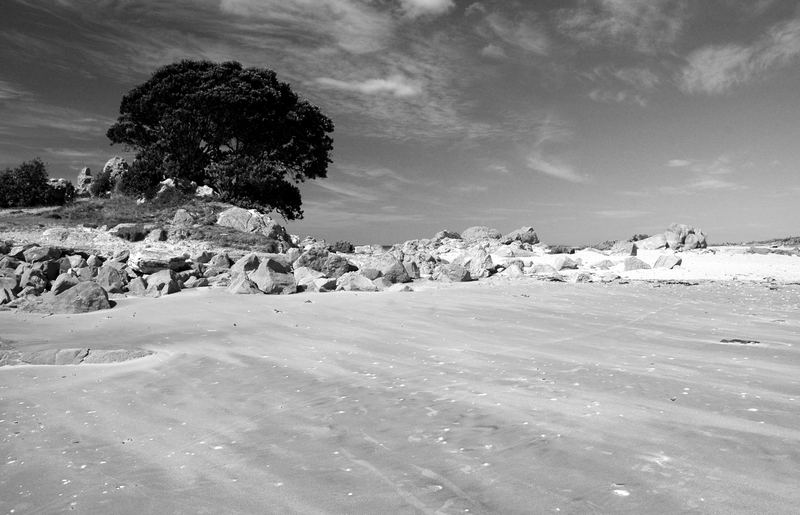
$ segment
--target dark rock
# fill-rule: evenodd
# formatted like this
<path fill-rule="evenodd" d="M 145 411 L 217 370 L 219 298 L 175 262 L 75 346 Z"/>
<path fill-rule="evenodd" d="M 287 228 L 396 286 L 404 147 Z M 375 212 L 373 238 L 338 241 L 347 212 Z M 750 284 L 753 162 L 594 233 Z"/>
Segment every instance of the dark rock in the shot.
<path fill-rule="evenodd" d="M 207 263 L 208 267 L 215 267 L 219 268 L 228 269 L 231 267 L 232 263 L 227 253 L 223 253 L 214 254 Z"/>
<path fill-rule="evenodd" d="M 179 292 L 180 288 L 175 278 L 175 272 L 169 269 L 165 269 L 155 273 L 147 277 L 147 285 L 146 296 L 151 297 L 158 297 Z"/>
<path fill-rule="evenodd" d="M 23 254 L 25 261 L 29 263 L 33 263 L 59 259 L 61 256 L 61 250 L 57 248 L 48 246 L 35 246 L 37 247 L 32 247 L 24 251 Z"/>
<path fill-rule="evenodd" d="M 78 278 L 72 274 L 66 273 L 61 273 L 56 279 L 53 283 L 51 287 L 51 293 L 57 295 L 62 293 L 72 287 L 76 285 L 80 282 Z"/>
<path fill-rule="evenodd" d="M 347 273 L 355 271 L 359 269 L 351 263 L 344 257 L 337 254 L 330 254 L 327 259 L 326 259 L 321 271 L 328 277 L 334 278 L 338 278 Z"/>
<path fill-rule="evenodd" d="M 96 278 L 96 282 L 109 293 L 121 293 L 124 291 L 124 287 L 127 277 L 121 271 L 107 263 L 103 266 L 99 268 L 98 273 Z"/>
<path fill-rule="evenodd" d="M 27 287 L 33 288 L 28 292 L 32 291 L 35 295 L 39 295 L 47 289 L 48 285 L 47 279 L 44 273 L 40 270 L 35 269 L 31 267 L 26 269 L 21 276 L 19 285 L 23 290 Z"/>
<path fill-rule="evenodd" d="M 55 313 L 82 313 L 111 308 L 106 291 L 96 283 L 88 281 L 78 284 L 55 296 L 50 300 L 49 305 Z"/>
<path fill-rule="evenodd" d="M 503 239 L 504 243 L 509 243 L 516 241 L 533 245 L 539 243 L 539 239 L 535 231 L 532 227 L 525 226 L 513 231 L 506 235 Z"/>
<path fill-rule="evenodd" d="M 360 270 L 361 274 L 363 275 L 370 280 L 373 281 L 378 278 L 382 275 L 381 271 L 373 268 L 366 268 Z"/>
<path fill-rule="evenodd" d="M 325 264 L 330 254 L 326 249 L 318 248 L 311 248 L 300 255 L 294 262 L 294 267 L 307 267 L 322 272 L 324 269 Z"/>
<path fill-rule="evenodd" d="M 461 239 L 461 235 L 459 233 L 445 229 L 438 232 L 434 235 L 432 239 L 436 242 L 438 242 L 444 239 Z"/>

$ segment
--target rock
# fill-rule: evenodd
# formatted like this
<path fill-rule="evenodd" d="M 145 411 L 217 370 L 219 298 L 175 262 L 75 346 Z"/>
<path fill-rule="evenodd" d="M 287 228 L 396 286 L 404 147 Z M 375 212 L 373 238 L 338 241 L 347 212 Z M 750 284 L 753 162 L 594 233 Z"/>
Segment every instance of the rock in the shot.
<path fill-rule="evenodd" d="M 120 249 L 115 252 L 110 260 L 117 263 L 125 263 L 129 260 L 130 256 L 130 249 Z"/>
<path fill-rule="evenodd" d="M 91 363 L 95 364 L 108 363 L 116 363 L 141 358 L 152 355 L 152 351 L 137 349 L 112 349 L 108 350 L 100 349 L 91 349 L 81 363 Z"/>
<path fill-rule="evenodd" d="M 127 291 L 131 294 L 137 296 L 145 296 L 147 292 L 147 284 L 144 278 L 138 277 L 130 280 L 127 286 Z"/>
<path fill-rule="evenodd" d="M 514 278 L 519 278 L 525 276 L 522 266 L 517 262 L 512 262 L 499 274 L 505 277 Z"/>
<path fill-rule="evenodd" d="M 256 270 L 248 274 L 249 279 L 255 283 L 259 289 L 266 294 L 292 294 L 297 292 L 297 286 L 294 277 L 286 268 L 284 265 L 273 259 L 264 259 Z"/>
<path fill-rule="evenodd" d="M 99 268 L 95 281 L 109 293 L 123 293 L 127 276 L 118 269 L 108 263 Z"/>
<path fill-rule="evenodd" d="M 358 271 L 363 275 L 372 281 L 382 276 L 382 274 L 380 270 L 373 268 L 363 268 Z"/>
<path fill-rule="evenodd" d="M 667 247 L 671 249 L 678 249 L 682 247 L 685 236 L 681 236 L 681 234 L 672 230 L 668 230 L 664 232 L 664 236 L 667 242 Z"/>
<path fill-rule="evenodd" d="M 686 250 L 690 250 L 695 249 L 700 247 L 700 242 L 698 237 L 694 233 L 690 233 L 692 234 L 687 235 L 684 242 L 683 248 Z"/>
<path fill-rule="evenodd" d="M 199 278 L 194 276 L 190 276 L 184 283 L 184 288 L 188 289 L 193 288 L 204 287 L 209 285 L 208 279 L 201 277 Z"/>
<path fill-rule="evenodd" d="M 59 261 L 47 261 L 41 262 L 41 261 L 30 265 L 33 269 L 41 271 L 44 275 L 48 282 L 55 280 L 61 271 L 61 265 Z"/>
<path fill-rule="evenodd" d="M 382 291 L 390 287 L 394 284 L 386 278 L 381 276 L 372 280 L 373 286 L 374 284 L 378 291 Z"/>
<path fill-rule="evenodd" d="M 89 188 L 90 188 L 93 178 L 89 167 L 82 168 L 77 177 L 76 183 L 76 187 L 75 192 L 77 196 L 89 196 L 90 194 Z"/>
<path fill-rule="evenodd" d="M 347 273 L 354 272 L 359 269 L 352 264 L 344 257 L 337 254 L 330 254 L 325 261 L 321 271 L 328 277 L 334 278 L 338 278 Z"/>
<path fill-rule="evenodd" d="M 470 227 L 461 232 L 461 238 L 466 241 L 498 240 L 502 238 L 502 234 L 498 230 L 484 226 L 473 226 L 475 227 Z"/>
<path fill-rule="evenodd" d="M 227 287 L 231 281 L 231 277 L 230 273 L 226 271 L 212 277 L 207 277 L 208 282 L 209 286 L 216 287 Z"/>
<path fill-rule="evenodd" d="M 297 267 L 293 269 L 293 274 L 296 284 L 301 287 L 308 288 L 312 286 L 313 282 L 317 279 L 324 277 L 323 273 L 312 269 L 308 267 Z"/>
<path fill-rule="evenodd" d="M 506 235 L 502 240 L 506 243 L 517 241 L 533 245 L 539 243 L 539 239 L 535 231 L 532 227 L 525 226 L 521 228 L 513 231 Z"/>
<path fill-rule="evenodd" d="M 312 247 L 308 250 L 304 252 L 295 260 L 294 265 L 296 267 L 307 267 L 321 272 L 324 269 L 325 263 L 330 254 L 326 249 Z"/>
<path fill-rule="evenodd" d="M 214 255 L 207 263 L 208 267 L 214 267 L 218 268 L 229 269 L 232 263 L 230 258 L 227 253 L 222 252 Z"/>
<path fill-rule="evenodd" d="M 23 245 L 18 245 L 13 247 L 7 252 L 7 256 L 19 260 L 25 260 L 24 256 L 24 252 L 29 249 L 35 247 L 39 247 L 39 244 L 25 244 Z"/>
<path fill-rule="evenodd" d="M 592 269 L 593 268 L 601 270 L 607 270 L 616 265 L 615 264 L 614 262 L 610 260 L 602 260 L 592 265 Z"/>
<path fill-rule="evenodd" d="M 377 291 L 378 289 L 370 280 L 358 272 L 352 271 L 339 276 L 336 283 L 336 289 L 344 291 L 369 292 Z"/>
<path fill-rule="evenodd" d="M 35 246 L 23 251 L 23 255 L 26 262 L 33 263 L 52 260 L 58 260 L 61 256 L 61 250 L 55 247 L 43 246 Z"/>
<path fill-rule="evenodd" d="M 464 266 L 456 263 L 443 263 L 434 270 L 433 279 L 444 282 L 465 282 L 473 280 L 470 273 Z"/>
<path fill-rule="evenodd" d="M 432 241 L 438 242 L 444 239 L 454 239 L 459 240 L 463 238 L 459 233 L 445 229 L 438 232 L 433 236 Z"/>
<path fill-rule="evenodd" d="M 331 278 L 320 277 L 320 278 L 313 280 L 313 284 L 309 286 L 313 291 L 322 293 L 327 292 L 335 291 L 337 287 L 337 279 Z"/>
<path fill-rule="evenodd" d="M 257 269 L 260 264 L 260 260 L 257 254 L 253 253 L 249 253 L 238 260 L 230 267 L 230 272 L 232 276 L 234 275 L 251 272 Z"/>
<path fill-rule="evenodd" d="M 187 227 L 195 224 L 195 218 L 185 209 L 181 208 L 176 211 L 171 223 L 175 226 Z"/>
<path fill-rule="evenodd" d="M 80 255 L 71 255 L 66 257 L 69 260 L 71 268 L 76 269 L 82 268 L 88 266 L 87 261 Z"/>
<path fill-rule="evenodd" d="M 640 249 L 645 250 L 655 250 L 662 249 L 667 247 L 667 240 L 664 234 L 657 234 L 655 235 L 636 242 L 636 246 Z"/>
<path fill-rule="evenodd" d="M 121 177 L 128 172 L 129 166 L 125 159 L 119 156 L 114 156 L 106 162 L 103 168 L 103 174 L 108 173 L 112 185 L 116 185 Z"/>
<path fill-rule="evenodd" d="M 142 250 L 133 252 L 128 261 L 128 265 L 135 270 L 145 274 L 151 274 L 166 269 L 170 269 L 177 272 L 191 268 L 187 261 L 187 256 L 183 255 L 177 256 L 173 253 Z"/>
<path fill-rule="evenodd" d="M 109 230 L 109 234 L 113 235 L 131 242 L 135 242 L 143 240 L 147 236 L 147 232 L 142 224 L 134 223 L 120 223 Z"/>
<path fill-rule="evenodd" d="M 57 295 L 76 285 L 80 282 L 78 278 L 72 274 L 66 273 L 61 273 L 56 279 L 53 283 L 51 287 L 51 293 Z"/>
<path fill-rule="evenodd" d="M 10 303 L 16 299 L 16 297 L 13 290 L 4 287 L 0 287 L 0 305 L 4 305 Z"/>
<path fill-rule="evenodd" d="M 617 241 L 612 247 L 608 253 L 612 255 L 629 256 L 636 256 L 638 248 L 637 243 L 629 241 Z"/>
<path fill-rule="evenodd" d="M 25 269 L 20 278 L 19 287 L 23 289 L 30 287 L 28 291 L 36 295 L 39 295 L 47 289 L 48 282 L 44 273 L 40 270 L 32 268 Z"/>
<path fill-rule="evenodd" d="M 682 260 L 680 257 L 670 254 L 665 254 L 660 256 L 659 256 L 654 265 L 653 268 L 664 268 L 671 269 L 682 264 Z"/>
<path fill-rule="evenodd" d="M 195 191 L 195 197 L 214 197 L 214 189 L 209 186 L 204 185 L 202 186 L 198 186 Z"/>
<path fill-rule="evenodd" d="M 388 255 L 381 260 L 380 275 L 392 284 L 410 282 L 412 279 L 402 262 L 398 260 L 391 255 Z M 372 280 L 376 279 L 378 277 L 373 277 Z"/>
<path fill-rule="evenodd" d="M 285 250 L 285 255 L 287 262 L 292 266 L 302 253 L 298 248 L 293 247 Z"/>
<path fill-rule="evenodd" d="M 567 256 L 563 255 L 556 257 L 552 265 L 555 270 L 558 271 L 565 269 L 577 269 L 579 265 L 577 261 Z"/>
<path fill-rule="evenodd" d="M 629 271 L 647 269 L 652 268 L 646 263 L 637 257 L 632 256 L 625 259 L 624 264 L 624 271 Z"/>
<path fill-rule="evenodd" d="M 538 275 L 549 275 L 558 274 L 558 271 L 553 266 L 546 264 L 537 264 L 532 267 L 532 273 Z"/>
<path fill-rule="evenodd" d="M 585 283 L 592 282 L 592 275 L 586 272 L 578 272 L 580 273 L 570 275 L 567 282 L 574 283 Z"/>
<path fill-rule="evenodd" d="M 20 285 L 20 276 L 15 273 L 14 270 L 8 269 L 0 269 L 0 288 L 5 288 L 15 292 L 19 291 Z"/>
<path fill-rule="evenodd" d="M 405 269 L 411 280 L 420 278 L 421 274 L 419 265 L 413 260 L 404 260 L 402 263 Z"/>
<path fill-rule="evenodd" d="M 229 286 L 227 287 L 227 291 L 234 294 L 260 294 L 262 293 L 258 286 L 244 274 L 239 274 L 232 276 Z"/>
<path fill-rule="evenodd" d="M 77 276 L 80 281 L 92 281 L 97 275 L 99 267 L 87 266 L 76 270 Z"/>
<path fill-rule="evenodd" d="M 165 241 L 167 240 L 167 231 L 162 228 L 156 228 L 149 231 L 147 235 L 145 236 L 144 241 L 150 243 Z"/>
<path fill-rule="evenodd" d="M 164 269 L 152 274 L 147 277 L 147 288 L 145 295 L 149 297 L 158 297 L 179 292 L 180 288 L 176 280 L 174 271 L 170 269 Z"/>
<path fill-rule="evenodd" d="M 60 313 L 83 313 L 106 309 L 111 307 L 106 290 L 96 283 L 89 281 L 81 282 L 57 295 L 53 296 L 49 303 L 49 307 L 55 312 Z"/>
<path fill-rule="evenodd" d="M 456 262 L 466 267 L 472 279 L 477 279 L 490 276 L 496 269 L 490 254 L 489 254 L 482 248 L 470 249 L 462 259 Z"/>
<path fill-rule="evenodd" d="M 248 210 L 237 207 L 232 207 L 219 214 L 217 222 L 218 225 L 232 228 L 244 232 L 257 233 L 262 234 L 267 237 L 285 243 L 288 247 L 292 245 L 291 239 L 283 226 L 279 225 L 270 217 L 261 213 L 256 210 Z"/>

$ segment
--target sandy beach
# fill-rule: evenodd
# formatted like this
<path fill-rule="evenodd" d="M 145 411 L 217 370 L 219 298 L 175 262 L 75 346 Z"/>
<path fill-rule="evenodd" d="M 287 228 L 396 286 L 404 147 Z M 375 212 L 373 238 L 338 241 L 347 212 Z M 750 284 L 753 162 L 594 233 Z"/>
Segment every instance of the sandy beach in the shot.
<path fill-rule="evenodd" d="M 151 357 L 110 365 L 0 367 L 0 437 L 3 449 L 0 512 L 14 513 L 412 513 L 792 513 L 798 502 L 798 363 L 800 286 L 788 285 L 773 291 L 763 284 L 705 283 L 693 286 L 647 284 L 568 284 L 497 278 L 483 282 L 433 286 L 413 292 L 302 294 L 287 296 L 235 296 L 203 288 L 157 299 L 119 299 L 115 309 L 80 315 L 0 313 L 3 341 L 23 351 L 50 348 L 141 348 L 155 351 Z"/>

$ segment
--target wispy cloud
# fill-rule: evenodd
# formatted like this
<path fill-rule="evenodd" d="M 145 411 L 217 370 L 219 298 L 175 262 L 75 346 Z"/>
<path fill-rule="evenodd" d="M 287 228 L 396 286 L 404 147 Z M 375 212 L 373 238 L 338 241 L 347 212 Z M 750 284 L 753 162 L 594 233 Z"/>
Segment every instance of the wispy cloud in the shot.
<path fill-rule="evenodd" d="M 604 44 L 627 45 L 639 52 L 650 54 L 668 49 L 676 40 L 681 33 L 686 19 L 686 0 L 583 0 L 576 8 L 560 10 L 557 15 L 557 26 L 562 33 L 575 40 L 588 46 L 595 46 Z"/>
<path fill-rule="evenodd" d="M 638 67 L 621 68 L 612 66 L 599 66 L 580 76 L 590 83 L 592 87 L 588 97 L 597 102 L 608 103 L 622 103 L 635 104 L 643 107 L 648 104 L 647 95 L 657 88 L 661 80 L 659 76 L 648 68 Z"/>
<path fill-rule="evenodd" d="M 26 91 L 6 81 L 0 80 L 0 101 L 7 100 L 17 99 L 28 95 Z"/>
<path fill-rule="evenodd" d="M 324 77 L 318 78 L 313 81 L 324 88 L 328 88 L 354 92 L 370 95 L 379 94 L 389 94 L 398 97 L 407 97 L 419 95 L 422 91 L 421 85 L 401 75 L 393 75 L 384 79 L 369 79 L 361 81 L 347 81 Z"/>
<path fill-rule="evenodd" d="M 695 93 L 718 94 L 727 92 L 738 85 L 747 83 L 762 77 L 774 69 L 788 66 L 796 61 L 800 55 L 800 19 L 796 18 L 773 25 L 762 37 L 749 46 L 732 44 L 703 47 L 691 53 L 687 58 L 687 64 L 681 71 L 678 78 L 679 87 L 686 93 Z"/>
<path fill-rule="evenodd" d="M 734 175 L 739 167 L 734 163 L 734 159 L 727 155 L 721 155 L 716 158 L 703 160 L 695 159 L 672 159 L 665 164 L 669 167 L 688 172 L 693 174 L 684 185 L 671 185 L 660 188 L 661 192 L 667 194 L 677 194 L 716 190 L 737 190 L 744 189 L 744 186 L 725 177 Z"/>
<path fill-rule="evenodd" d="M 534 14 L 528 14 L 512 19 L 502 14 L 494 12 L 485 16 L 478 28 L 479 33 L 485 38 L 495 40 L 488 47 L 484 47 L 484 51 L 489 51 L 493 57 L 502 56 L 505 52 L 500 45 L 501 43 L 525 52 L 544 56 L 549 53 L 551 44 L 544 25 Z"/>
<path fill-rule="evenodd" d="M 554 147 L 571 139 L 573 133 L 562 123 L 556 121 L 548 117 L 537 130 L 536 138 L 532 149 L 527 156 L 526 164 L 531 170 L 562 180 L 575 183 L 583 183 L 588 181 L 588 176 L 580 174 L 558 154 L 553 151 Z"/>
<path fill-rule="evenodd" d="M 400 0 L 401 7 L 407 16 L 414 18 L 422 16 L 436 16 L 441 15 L 451 10 L 454 6 L 453 0 Z"/>
<path fill-rule="evenodd" d="M 724 175 L 733 173 L 735 171 L 732 157 L 725 155 L 721 155 L 714 159 L 708 160 L 686 159 L 673 159 L 667 162 L 667 167 L 678 168 L 682 168 L 696 173 L 710 175 Z"/>

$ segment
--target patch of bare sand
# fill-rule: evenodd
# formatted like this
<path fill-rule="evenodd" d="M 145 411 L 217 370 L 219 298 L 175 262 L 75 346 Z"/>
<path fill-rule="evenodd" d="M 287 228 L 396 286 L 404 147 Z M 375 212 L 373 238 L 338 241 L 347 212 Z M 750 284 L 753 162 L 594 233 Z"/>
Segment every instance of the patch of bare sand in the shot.
<path fill-rule="evenodd" d="M 156 355 L 115 365 L 3 367 L 0 371 L 0 512 L 51 513 L 74 509 L 83 513 L 468 513 L 620 512 L 791 513 L 799 503 L 800 431 L 798 364 L 800 288 L 723 283 L 680 286 L 561 284 L 520 281 L 454 285 L 412 293 L 237 296 L 203 289 L 157 299 L 123 299 L 112 311 L 52 316 L 0 313 L 1 335 L 26 350 L 58 347 L 145 348 Z M 758 344 L 732 345 L 721 339 L 758 340 Z"/>

